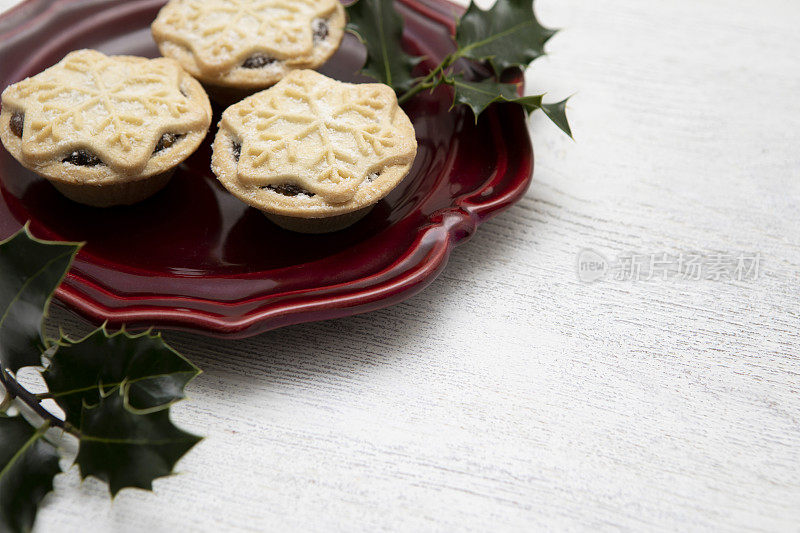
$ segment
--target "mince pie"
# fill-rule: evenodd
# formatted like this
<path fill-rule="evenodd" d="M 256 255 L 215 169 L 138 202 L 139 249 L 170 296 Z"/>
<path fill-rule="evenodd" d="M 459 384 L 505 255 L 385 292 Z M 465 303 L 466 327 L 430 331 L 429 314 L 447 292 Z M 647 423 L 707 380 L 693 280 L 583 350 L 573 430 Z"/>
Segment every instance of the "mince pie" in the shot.
<path fill-rule="evenodd" d="M 327 61 L 338 48 L 344 35 L 345 10 L 338 0 L 171 0 L 160 12 L 151 29 L 162 55 L 178 60 L 187 71 L 206 85 L 212 98 L 224 103 L 233 103 L 248 95 L 271 86 L 295 69 L 317 68 Z"/>
<path fill-rule="evenodd" d="M 295 70 L 275 86 L 243 100 L 225 111 L 213 147 L 212 168 L 220 181 L 235 197 L 260 210 L 281 227 L 303 233 L 322 233 L 343 229 L 361 218 L 404 179 L 411 169 L 418 149 L 412 122 L 399 106 L 394 91 L 385 84 L 350 84 L 337 81 L 311 70 Z"/>
<path fill-rule="evenodd" d="M 7 149 L 22 165 L 46 178 L 62 193 L 77 202 L 100 207 L 135 203 L 152 195 L 167 184 L 175 168 L 195 151 L 206 136 L 211 120 L 211 110 L 208 98 L 201 85 L 189 75 L 172 59 L 161 58 L 152 60 L 129 56 L 107 56 L 95 50 L 81 50 L 70 53 L 61 62 L 39 74 L 9 87 L 2 93 L 2 111 L 0 115 L 0 138 Z"/>

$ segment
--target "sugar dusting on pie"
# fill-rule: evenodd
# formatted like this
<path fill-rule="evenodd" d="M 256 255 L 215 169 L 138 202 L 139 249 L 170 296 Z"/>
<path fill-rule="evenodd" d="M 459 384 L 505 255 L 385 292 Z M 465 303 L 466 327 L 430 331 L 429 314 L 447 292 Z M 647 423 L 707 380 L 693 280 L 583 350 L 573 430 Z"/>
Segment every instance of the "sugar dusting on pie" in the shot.
<path fill-rule="evenodd" d="M 398 104 L 395 94 L 390 87 L 380 84 L 349 84 L 336 81 L 310 70 L 292 72 L 277 85 L 231 107 L 224 113 L 221 128 L 241 145 L 237 171 L 239 184 L 245 188 L 271 188 L 277 190 L 288 185 L 309 192 L 316 200 L 331 204 L 344 204 L 354 199 L 362 185 L 369 185 L 385 168 L 406 167 L 406 172 L 415 158 L 417 146 L 413 126 Z"/>

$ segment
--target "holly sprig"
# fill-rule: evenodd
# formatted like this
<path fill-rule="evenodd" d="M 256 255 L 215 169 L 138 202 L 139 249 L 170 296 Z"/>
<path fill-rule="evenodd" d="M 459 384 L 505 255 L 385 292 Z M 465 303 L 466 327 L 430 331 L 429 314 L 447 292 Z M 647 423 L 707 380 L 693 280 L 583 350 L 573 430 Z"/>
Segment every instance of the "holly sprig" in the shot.
<path fill-rule="evenodd" d="M 112 496 L 125 488 L 151 489 L 153 480 L 171 474 L 177 461 L 201 439 L 176 427 L 170 420 L 170 406 L 184 398 L 184 387 L 200 373 L 199 369 L 167 345 L 161 337 L 148 332 L 134 335 L 124 331 L 110 333 L 104 326 L 82 339 L 74 340 L 60 332 L 56 340 L 45 334 L 44 322 L 53 293 L 62 281 L 81 245 L 76 243 L 47 242 L 34 238 L 27 227 L 0 244 L 0 411 L 0 531 L 31 531 L 41 499 L 53 489 L 53 478 L 62 472 L 60 461 L 65 438 L 77 440 L 78 452 L 75 460 L 82 478 L 93 476 L 107 483 Z M 48 390 L 36 395 L 23 387 L 15 376 L 25 367 L 38 367 Z M 57 414 L 44 406 L 44 400 L 53 400 L 65 414 Z"/>
<path fill-rule="evenodd" d="M 396 90 L 400 104 L 404 104 L 421 92 L 443 86 L 451 86 L 453 91 L 453 105 L 466 105 L 472 110 L 476 121 L 484 110 L 495 102 L 508 102 L 521 105 L 529 114 L 540 109 L 563 131 L 572 138 L 572 133 L 566 114 L 567 100 L 553 103 L 543 103 L 544 95 L 519 96 L 520 83 L 503 83 L 503 74 L 512 69 L 524 69 L 545 53 L 545 45 L 557 31 L 544 27 L 536 17 L 532 0 L 498 0 L 489 10 L 483 10 L 473 3 L 458 21 L 454 38 L 455 50 L 424 76 L 414 76 L 415 69 L 424 58 L 408 54 L 402 47 L 403 19 L 395 9 L 393 0 L 358 0 L 347 7 L 348 20 L 347 29 L 358 37 L 366 48 L 367 56 L 362 73 L 390 86 Z M 480 66 L 488 67 L 489 77 L 476 76 Z"/>

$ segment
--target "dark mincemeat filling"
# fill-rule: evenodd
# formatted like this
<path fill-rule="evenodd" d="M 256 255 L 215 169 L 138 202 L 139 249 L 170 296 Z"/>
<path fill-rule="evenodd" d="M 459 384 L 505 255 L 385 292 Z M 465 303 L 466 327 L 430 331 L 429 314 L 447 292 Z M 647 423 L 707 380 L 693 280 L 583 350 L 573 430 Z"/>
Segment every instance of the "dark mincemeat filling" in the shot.
<path fill-rule="evenodd" d="M 273 186 L 273 185 L 262 187 L 262 189 L 267 189 L 285 196 L 293 197 L 302 194 L 306 195 L 313 198 L 315 194 L 294 184 L 284 184 L 282 185 Z M 372 182 L 380 176 L 380 173 L 376 173 L 369 176 L 368 181 Z"/>
<path fill-rule="evenodd" d="M 78 166 L 91 167 L 104 164 L 102 160 L 95 155 L 88 151 L 83 149 L 75 150 L 61 161 Z M 157 153 L 171 147 L 183 137 L 184 135 L 167 133 L 163 135 L 159 141 L 153 153 Z M 22 137 L 22 132 L 17 133 L 16 126 L 13 124 L 17 121 L 24 121 L 24 115 L 16 114 L 12 118 L 12 131 Z M 21 118 L 18 120 L 15 118 L 19 115 Z"/>
<path fill-rule="evenodd" d="M 249 69 L 255 69 L 264 68 L 277 62 L 276 58 L 268 56 L 264 54 L 255 54 L 243 62 L 242 68 Z M 323 19 L 315 19 L 312 24 L 313 38 L 315 43 L 321 42 L 327 38 L 329 34 L 329 25 L 327 20 Z"/>
<path fill-rule="evenodd" d="M 327 20 L 323 19 L 315 19 L 312 24 L 314 43 L 319 42 L 324 40 L 328 37 L 329 33 L 329 26 Z"/>
<path fill-rule="evenodd" d="M 183 137 L 183 135 L 177 134 L 167 133 L 162 136 L 157 145 L 153 153 L 155 154 L 173 146 L 177 142 Z"/>
<path fill-rule="evenodd" d="M 270 57 L 263 54 L 255 54 L 243 62 L 242 67 L 248 69 L 254 69 L 263 68 L 272 64 L 278 61 L 274 58 Z"/>
<path fill-rule="evenodd" d="M 304 194 L 310 197 L 316 196 L 315 194 L 302 188 L 292 184 L 284 184 L 282 185 L 274 186 L 272 185 L 264 187 L 265 188 L 272 191 L 285 196 L 293 197 L 302 194 Z"/>
<path fill-rule="evenodd" d="M 61 161 L 78 166 L 91 167 L 104 164 L 102 160 L 87 150 L 81 149 L 73 152 Z M 183 137 L 183 135 L 167 133 L 163 135 L 159 141 L 153 153 L 155 154 L 173 146 L 178 141 Z"/>
<path fill-rule="evenodd" d="M 93 154 L 85 150 L 81 149 L 73 152 L 61 161 L 64 163 L 69 163 L 78 166 L 92 167 L 103 164 L 102 160 Z"/>
<path fill-rule="evenodd" d="M 10 120 L 10 128 L 13 134 L 20 138 L 24 137 L 23 136 L 24 130 L 24 121 L 25 115 L 21 112 L 14 112 Z"/>
<path fill-rule="evenodd" d="M 285 196 L 293 197 L 302 194 L 312 197 L 316 195 L 300 187 L 293 184 L 284 184 L 275 186 L 273 185 L 266 186 L 260 188 L 269 190 Z M 232 153 L 235 160 L 238 164 L 241 156 L 242 144 L 234 141 L 232 144 Z"/>
<path fill-rule="evenodd" d="M 102 160 L 87 150 L 82 149 L 71 152 L 62 162 L 85 167 L 92 167 L 104 164 Z M 162 136 L 153 153 L 155 154 L 172 146 L 184 136 L 182 135 L 169 133 Z"/>

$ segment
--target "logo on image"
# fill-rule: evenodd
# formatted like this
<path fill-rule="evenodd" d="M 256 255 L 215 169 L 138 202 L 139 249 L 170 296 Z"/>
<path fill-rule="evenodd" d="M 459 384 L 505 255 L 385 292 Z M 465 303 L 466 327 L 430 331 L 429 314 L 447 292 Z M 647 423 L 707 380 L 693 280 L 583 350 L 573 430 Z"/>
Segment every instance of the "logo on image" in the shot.
<path fill-rule="evenodd" d="M 577 265 L 577 272 L 579 280 L 583 282 L 589 283 L 600 280 L 605 278 L 609 270 L 609 262 L 603 255 L 593 250 L 585 249 L 578 254 Z"/>

